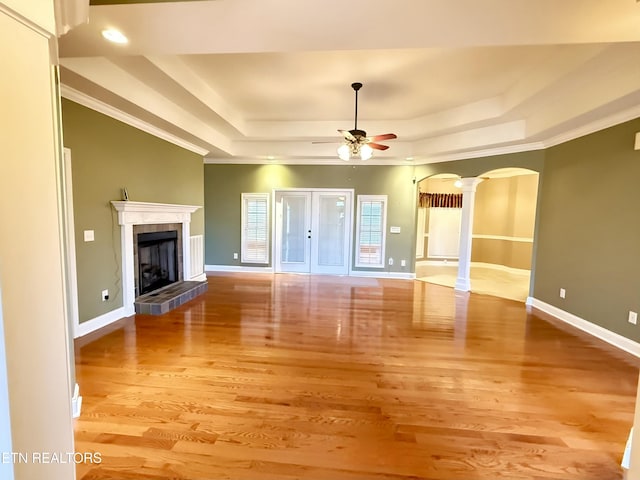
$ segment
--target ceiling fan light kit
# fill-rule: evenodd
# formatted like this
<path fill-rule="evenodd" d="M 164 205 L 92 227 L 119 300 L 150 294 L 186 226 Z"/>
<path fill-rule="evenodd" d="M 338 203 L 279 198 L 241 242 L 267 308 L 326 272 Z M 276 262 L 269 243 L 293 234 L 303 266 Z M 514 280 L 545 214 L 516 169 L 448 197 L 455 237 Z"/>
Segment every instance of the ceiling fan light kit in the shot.
<path fill-rule="evenodd" d="M 373 153 L 373 149 L 369 145 L 365 144 L 361 145 L 357 143 L 346 143 L 337 148 L 337 152 L 340 159 L 345 161 L 349 161 L 353 157 L 359 156 L 361 160 L 367 160 L 371 158 Z"/>
<path fill-rule="evenodd" d="M 360 156 L 362 160 L 367 160 L 372 157 L 373 151 L 373 150 L 369 145 L 365 144 L 360 147 Z"/>
<path fill-rule="evenodd" d="M 338 130 L 344 138 L 344 143 L 338 147 L 337 151 L 338 155 L 341 160 L 348 161 L 353 157 L 358 157 L 362 160 L 367 160 L 372 157 L 374 149 L 379 150 L 385 150 L 390 147 L 377 143 L 378 141 L 394 139 L 398 137 L 392 133 L 367 137 L 366 132 L 358 129 L 357 123 L 358 107 L 358 91 L 363 87 L 362 83 L 356 82 L 351 85 L 355 93 L 355 122 L 353 130 Z M 313 142 L 316 143 L 328 143 L 326 142 Z"/>
<path fill-rule="evenodd" d="M 337 152 L 340 159 L 345 161 L 349 161 L 351 157 L 351 150 L 350 146 L 346 144 L 343 144 L 338 147 Z"/>

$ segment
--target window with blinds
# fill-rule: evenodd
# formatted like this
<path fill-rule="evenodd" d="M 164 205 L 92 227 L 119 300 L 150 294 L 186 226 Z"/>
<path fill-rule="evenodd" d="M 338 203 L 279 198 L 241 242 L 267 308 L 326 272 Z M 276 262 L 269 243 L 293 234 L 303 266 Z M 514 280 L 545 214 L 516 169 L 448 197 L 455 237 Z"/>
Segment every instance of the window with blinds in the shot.
<path fill-rule="evenodd" d="M 267 264 L 269 261 L 269 227 L 268 223 L 269 215 L 269 194 L 265 193 L 242 193 L 242 223 L 241 246 L 241 263 L 250 263 Z"/>
<path fill-rule="evenodd" d="M 356 267 L 365 267 L 384 268 L 385 248 L 386 215 L 387 195 L 358 195 L 357 206 L 357 228 L 356 232 L 357 246 L 357 250 Z"/>

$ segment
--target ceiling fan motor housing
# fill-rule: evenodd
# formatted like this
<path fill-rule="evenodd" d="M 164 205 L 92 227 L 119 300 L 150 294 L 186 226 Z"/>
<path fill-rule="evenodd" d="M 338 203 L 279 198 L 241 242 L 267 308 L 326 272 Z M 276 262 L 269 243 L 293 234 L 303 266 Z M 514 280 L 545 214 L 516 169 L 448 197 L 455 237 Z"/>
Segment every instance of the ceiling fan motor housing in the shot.
<path fill-rule="evenodd" d="M 362 130 L 357 129 L 351 130 L 348 132 L 359 140 L 362 138 L 366 137 L 366 132 Z"/>

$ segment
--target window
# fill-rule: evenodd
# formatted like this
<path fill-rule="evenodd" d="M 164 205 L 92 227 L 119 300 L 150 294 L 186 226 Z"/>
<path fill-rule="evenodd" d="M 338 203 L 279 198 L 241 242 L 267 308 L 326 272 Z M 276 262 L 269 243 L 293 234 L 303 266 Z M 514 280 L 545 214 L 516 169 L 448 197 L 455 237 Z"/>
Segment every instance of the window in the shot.
<path fill-rule="evenodd" d="M 386 213 L 387 195 L 359 195 L 357 202 L 357 213 L 358 211 L 356 238 L 357 238 L 356 267 L 367 267 L 384 268 L 385 249 Z"/>
<path fill-rule="evenodd" d="M 461 215 L 462 209 L 458 208 L 431 208 L 429 214 L 429 239 L 427 249 L 427 254 L 429 258 L 439 258 L 458 259 L 459 255 L 459 248 L 461 224 Z"/>
<path fill-rule="evenodd" d="M 269 194 L 265 193 L 242 193 L 242 221 L 241 244 L 241 263 L 252 263 L 267 264 L 269 261 L 269 234 L 268 221 L 269 215 L 268 211 L 269 199 Z"/>

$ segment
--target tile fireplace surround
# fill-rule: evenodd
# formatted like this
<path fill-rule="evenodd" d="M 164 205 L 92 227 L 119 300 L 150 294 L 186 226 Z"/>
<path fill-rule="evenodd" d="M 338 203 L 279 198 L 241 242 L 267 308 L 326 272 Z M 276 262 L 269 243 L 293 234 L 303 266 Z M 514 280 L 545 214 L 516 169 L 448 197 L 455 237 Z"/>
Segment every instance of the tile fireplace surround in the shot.
<path fill-rule="evenodd" d="M 127 201 L 112 201 L 111 203 L 118 213 L 118 222 L 121 228 L 122 273 L 123 305 L 125 315 L 129 316 L 135 313 L 134 243 L 133 230 L 133 225 L 169 224 L 174 223 L 181 224 L 182 230 L 182 277 L 185 281 L 192 280 L 205 280 L 206 278 L 193 278 L 190 271 L 191 260 L 190 243 L 190 228 L 191 214 L 201 207 L 192 205 L 167 204 Z"/>

